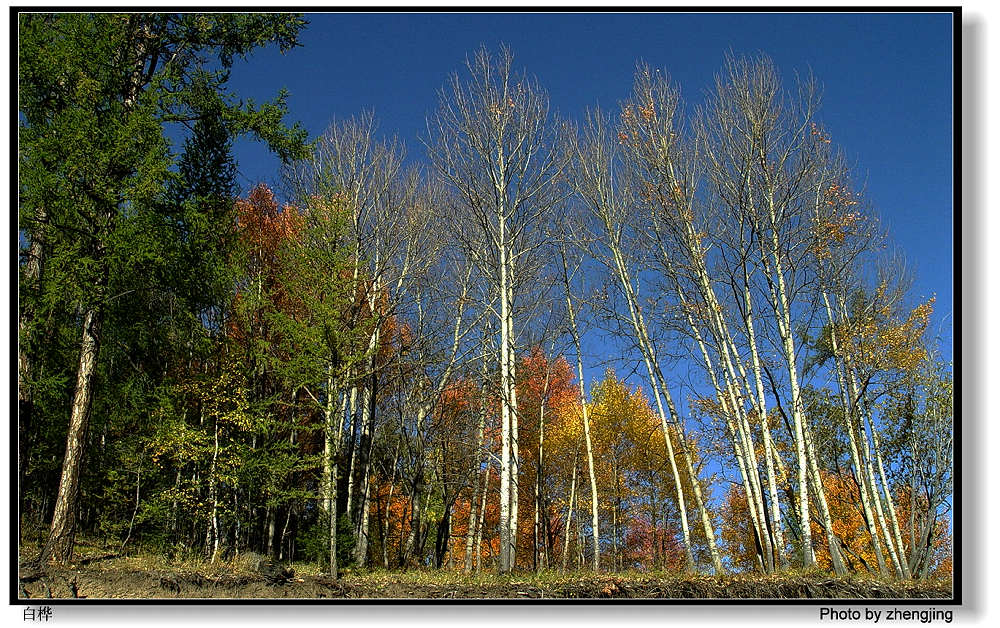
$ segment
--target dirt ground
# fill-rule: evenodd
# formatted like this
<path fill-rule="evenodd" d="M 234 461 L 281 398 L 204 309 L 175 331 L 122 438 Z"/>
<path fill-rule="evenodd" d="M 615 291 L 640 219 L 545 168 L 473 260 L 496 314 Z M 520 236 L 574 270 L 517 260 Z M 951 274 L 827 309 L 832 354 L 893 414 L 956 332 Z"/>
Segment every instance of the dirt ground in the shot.
<path fill-rule="evenodd" d="M 189 571 L 144 570 L 85 566 L 73 569 L 27 569 L 20 572 L 18 598 L 146 599 L 247 599 L 323 598 L 434 599 L 584 599 L 588 598 L 667 599 L 783 599 L 796 598 L 819 599 L 897 599 L 911 598 L 951 599 L 950 583 L 944 582 L 912 582 L 884 583 L 856 579 L 792 576 L 749 576 L 652 578 L 578 575 L 542 583 L 517 578 L 485 584 L 411 582 L 407 578 L 349 576 L 336 580 L 321 576 L 294 576 L 285 582 L 273 583 L 256 574 L 207 575 Z"/>

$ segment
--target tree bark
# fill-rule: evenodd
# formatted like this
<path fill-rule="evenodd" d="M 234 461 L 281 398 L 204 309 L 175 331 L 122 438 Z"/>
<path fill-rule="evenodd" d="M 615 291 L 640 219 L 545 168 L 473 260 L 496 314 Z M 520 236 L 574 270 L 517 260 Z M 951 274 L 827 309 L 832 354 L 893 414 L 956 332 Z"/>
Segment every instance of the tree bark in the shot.
<path fill-rule="evenodd" d="M 578 452 L 574 455 L 574 464 L 571 479 L 571 488 L 564 528 L 564 539 L 562 559 L 562 572 L 566 572 L 568 563 L 570 532 L 574 512 L 573 509 L 576 496 L 577 475 L 579 459 Z"/>
<path fill-rule="evenodd" d="M 211 563 L 214 563 L 218 552 L 219 540 L 218 500 L 217 464 L 219 449 L 219 424 L 216 416 L 214 428 L 214 441 L 213 454 L 209 474 L 209 499 L 213 505 L 207 526 L 205 538 L 205 552 Z"/>
<path fill-rule="evenodd" d="M 478 525 L 477 523 L 474 547 L 475 557 L 474 564 L 474 568 L 477 573 L 481 570 L 481 559 L 482 535 L 484 527 L 486 505 L 489 485 L 490 467 L 488 464 L 485 470 L 480 503 Z"/>
<path fill-rule="evenodd" d="M 475 482 L 471 488 L 470 495 L 469 519 L 466 536 L 464 569 L 465 573 L 470 573 L 474 568 L 472 553 L 476 532 L 476 528 L 479 488 L 483 482 L 481 470 L 483 456 L 482 452 L 485 430 L 485 422 L 487 410 L 486 381 L 486 362 L 484 358 L 481 376 L 479 418 L 476 434 L 476 446 L 473 457 L 474 461 L 474 472 Z"/>
<path fill-rule="evenodd" d="M 100 346 L 102 312 L 99 305 L 88 307 L 84 314 L 79 362 L 59 488 L 49 534 L 41 554 L 42 561 L 66 565 L 72 558 L 76 530 L 80 475 L 86 448 L 86 441 L 94 390 L 94 379 Z"/>
<path fill-rule="evenodd" d="M 571 333 L 577 355 L 577 371 L 579 398 L 587 457 L 592 509 L 593 568 L 596 573 L 600 570 L 598 499 L 598 494 L 589 416 L 586 399 L 584 374 L 582 359 L 582 345 L 576 320 L 576 313 L 572 302 L 570 282 L 567 263 L 564 250 L 560 249 L 560 254 L 563 270 L 563 280 Z M 569 520 L 567 520 L 567 533 L 568 535 Z"/>

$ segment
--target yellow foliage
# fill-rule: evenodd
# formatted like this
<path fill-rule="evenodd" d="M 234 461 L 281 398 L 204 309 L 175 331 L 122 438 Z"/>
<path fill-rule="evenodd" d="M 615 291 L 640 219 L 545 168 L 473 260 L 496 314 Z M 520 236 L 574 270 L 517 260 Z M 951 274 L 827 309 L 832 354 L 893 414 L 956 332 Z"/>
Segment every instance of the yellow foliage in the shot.
<path fill-rule="evenodd" d="M 914 369 L 928 356 L 921 341 L 933 311 L 934 296 L 905 315 L 905 319 L 893 314 L 888 303 L 854 321 L 836 326 L 835 330 L 840 346 L 840 350 L 862 366 L 873 369 L 909 371 Z M 883 285 L 875 294 L 876 301 L 886 292 Z"/>

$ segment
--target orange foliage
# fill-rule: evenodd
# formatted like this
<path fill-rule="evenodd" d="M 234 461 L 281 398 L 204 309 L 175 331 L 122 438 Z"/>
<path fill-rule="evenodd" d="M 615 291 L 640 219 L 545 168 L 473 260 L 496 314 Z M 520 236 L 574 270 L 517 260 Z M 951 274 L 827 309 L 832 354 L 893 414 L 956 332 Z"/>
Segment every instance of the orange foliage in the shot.
<path fill-rule="evenodd" d="M 280 209 L 272 191 L 264 184 L 258 184 L 250 193 L 246 199 L 238 199 L 235 204 L 240 242 L 247 247 L 250 257 L 250 271 L 264 273 L 277 267 L 278 263 L 278 253 L 283 244 L 298 237 L 303 227 L 303 219 L 298 211 L 288 206 Z"/>
<path fill-rule="evenodd" d="M 824 207 L 824 215 L 814 217 L 813 230 L 815 241 L 810 247 L 810 251 L 820 260 L 831 259 L 833 254 L 832 248 L 843 245 L 848 237 L 860 234 L 865 221 L 864 215 L 849 208 L 859 204 L 858 196 L 850 191 L 845 185 L 833 183 L 823 191 L 822 203 Z"/>
<path fill-rule="evenodd" d="M 878 563 L 864 517 L 860 491 L 853 477 L 849 474 L 822 473 L 823 481 L 835 533 L 845 547 L 844 558 L 850 570 L 878 574 Z M 952 567 L 951 554 L 951 538 L 948 532 L 949 523 L 946 517 L 942 517 L 937 522 L 932 538 L 932 546 L 930 560 L 932 576 L 950 576 Z M 907 556 L 912 551 L 913 541 L 910 525 L 910 490 L 904 486 L 894 498 L 903 542 Z M 819 525 L 815 521 L 811 524 L 817 561 L 822 568 L 833 569 L 826 537 Z M 888 568 L 892 569 L 889 554 L 882 538 L 884 559 Z"/>
<path fill-rule="evenodd" d="M 298 238 L 303 228 L 303 218 L 297 210 L 288 206 L 280 209 L 272 191 L 265 184 L 258 184 L 245 199 L 238 199 L 235 203 L 239 241 L 246 254 L 245 282 L 234 297 L 234 304 L 239 311 L 242 304 L 264 294 L 279 308 L 290 310 L 296 307 L 294 300 L 283 288 L 281 280 L 281 250 L 288 243 Z M 258 302 L 245 319 L 230 320 L 229 335 L 241 342 L 249 342 L 252 337 L 269 335 L 263 320 L 263 303 Z"/>
<path fill-rule="evenodd" d="M 517 549 L 518 565 L 527 568 L 533 567 L 535 539 L 534 519 L 536 510 L 535 487 L 538 480 L 538 449 L 541 412 L 544 406 L 544 452 L 543 477 L 545 506 L 539 516 L 543 531 L 563 532 L 563 504 L 556 501 L 550 487 L 562 486 L 568 496 L 576 440 L 566 436 L 580 420 L 578 412 L 578 394 L 572 367 L 562 356 L 550 358 L 538 347 L 534 347 L 528 355 L 522 357 L 517 373 L 520 475 L 518 486 L 518 530 Z M 555 546 L 561 551 L 562 546 L 557 534 L 545 541 L 553 545 L 549 555 L 556 561 Z"/>
<path fill-rule="evenodd" d="M 642 515 L 633 519 L 625 533 L 625 565 L 634 564 L 647 565 L 651 564 L 651 557 L 659 557 L 653 567 L 669 570 L 679 571 L 685 568 L 686 558 L 684 549 L 679 539 L 679 530 L 672 526 L 665 526 L 659 521 L 654 528 L 648 515 Z"/>
<path fill-rule="evenodd" d="M 834 532 L 844 547 L 842 554 L 849 570 L 878 574 L 878 564 L 871 537 L 865 522 L 860 490 L 852 475 L 848 473 L 837 474 L 828 472 L 821 472 L 824 489 L 833 525 Z M 814 519 L 811 524 L 815 555 L 818 565 L 829 570 L 833 568 L 826 534 Z"/>
<path fill-rule="evenodd" d="M 722 549 L 726 554 L 733 570 L 739 572 L 753 571 L 758 568 L 756 556 L 756 542 L 751 519 L 747 497 L 743 486 L 732 483 L 726 493 L 723 505 L 720 512 L 721 518 L 720 536 L 723 543 Z"/>

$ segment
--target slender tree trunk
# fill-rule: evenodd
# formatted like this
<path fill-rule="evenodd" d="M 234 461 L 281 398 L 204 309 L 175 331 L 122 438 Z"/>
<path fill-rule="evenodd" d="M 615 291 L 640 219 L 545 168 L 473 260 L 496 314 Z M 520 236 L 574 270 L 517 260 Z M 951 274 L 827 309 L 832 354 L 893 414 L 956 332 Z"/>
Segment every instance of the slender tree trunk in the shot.
<path fill-rule="evenodd" d="M 372 436 L 376 405 L 377 383 L 377 376 L 375 372 L 376 362 L 376 355 L 380 334 L 377 325 L 369 337 L 367 366 L 368 372 L 365 378 L 361 394 L 361 408 L 360 437 L 357 448 L 358 452 L 358 468 L 360 469 L 359 488 L 363 493 L 361 502 L 357 504 L 357 514 L 352 513 L 355 535 L 358 540 L 355 557 L 356 562 L 363 565 L 364 561 L 360 558 L 362 550 L 367 551 L 367 541 L 362 539 L 361 528 L 367 511 L 364 500 L 367 494 L 368 474 L 370 467 L 370 456 L 372 444 Z"/>
<path fill-rule="evenodd" d="M 902 577 L 907 578 L 912 578 L 905 556 L 905 547 L 902 541 L 897 515 L 891 490 L 886 474 L 882 458 L 878 433 L 873 424 L 870 413 L 865 411 L 865 417 L 869 424 L 869 429 L 871 433 L 875 459 L 877 466 L 887 509 L 893 537 L 888 539 L 889 543 L 895 542 L 897 551 L 900 557 L 899 564 Z"/>
<path fill-rule="evenodd" d="M 512 306 L 508 310 L 508 332 L 507 337 L 510 344 L 508 365 L 509 369 L 510 431 L 511 435 L 510 442 L 511 449 L 510 458 L 510 494 L 511 498 L 510 517 L 510 566 L 513 570 L 517 565 L 517 546 L 519 538 L 519 498 L 520 462 L 518 449 L 519 445 L 519 416 L 516 386 L 516 357 L 514 337 Z M 511 281 L 508 285 L 508 290 L 512 290 Z"/>
<path fill-rule="evenodd" d="M 772 238 L 770 256 L 771 264 L 767 264 L 765 255 L 765 265 L 770 267 L 774 280 L 769 279 L 772 295 L 772 303 L 789 380 L 793 420 L 793 433 L 796 454 L 799 510 L 799 518 L 802 523 L 802 558 L 804 566 L 812 566 L 815 562 L 810 525 L 810 518 L 808 492 L 808 457 L 803 426 L 804 417 L 795 356 L 795 347 L 791 329 L 790 312 L 778 239 L 777 224 L 773 199 L 769 199 L 770 215 L 772 227 Z"/>
<path fill-rule="evenodd" d="M 577 529 L 577 570 L 584 569 L 586 564 L 585 557 L 585 548 L 583 532 L 580 522 L 580 510 L 579 501 L 581 496 L 581 492 L 577 490 L 577 509 L 576 525 Z"/>
<path fill-rule="evenodd" d="M 545 407 L 550 378 L 550 369 L 546 367 L 545 381 L 539 407 L 538 445 L 534 503 L 534 567 L 536 571 L 543 567 L 545 539 L 542 527 L 543 511 L 544 461 L 545 411 Z"/>
<path fill-rule="evenodd" d="M 598 499 L 598 494 L 589 416 L 586 399 L 581 342 L 577 324 L 575 310 L 572 302 L 568 268 L 564 252 L 560 248 L 560 253 L 563 269 L 564 288 L 570 322 L 570 330 L 572 335 L 577 356 L 577 373 L 579 393 L 579 401 L 584 431 L 584 437 L 587 455 L 589 479 L 591 492 L 592 516 L 593 560 L 593 568 L 596 573 L 600 570 Z M 569 524 L 567 520 L 567 530 Z"/>
<path fill-rule="evenodd" d="M 176 547 L 179 542 L 178 509 L 178 501 L 176 497 L 179 493 L 182 469 L 178 467 L 175 478 L 174 487 L 174 497 L 171 503 L 170 542 L 172 546 Z"/>
<path fill-rule="evenodd" d="M 894 569 L 898 578 L 904 577 L 901 561 L 906 559 L 897 553 L 895 544 L 889 531 L 878 482 L 875 475 L 872 459 L 872 441 L 861 417 L 864 413 L 858 409 L 861 404 L 863 395 L 852 364 L 845 354 L 844 370 L 846 374 L 848 386 L 856 416 L 851 417 L 852 421 L 857 421 L 857 431 L 862 442 L 858 444 L 862 468 L 866 480 L 871 489 L 872 504 L 875 510 L 875 518 L 880 529 Z M 840 305 L 842 319 L 847 320 L 843 301 Z"/>
<path fill-rule="evenodd" d="M 360 523 L 355 554 L 355 561 L 357 565 L 363 567 L 367 565 L 368 547 L 369 536 L 370 486 L 368 471 L 365 474 L 364 490 L 362 500 L 360 506 L 361 511 L 360 516 Z"/>
<path fill-rule="evenodd" d="M 773 572 L 775 567 L 774 552 L 774 542 L 767 521 L 767 515 L 759 470 L 759 464 L 753 439 L 753 433 L 741 397 L 754 397 L 749 389 L 748 379 L 737 348 L 710 283 L 706 271 L 699 266 L 702 287 L 709 293 L 709 307 L 713 314 L 712 318 L 720 344 L 720 356 L 724 365 L 724 373 L 726 380 L 726 388 L 735 421 L 737 433 L 741 439 L 746 460 L 746 467 L 748 475 L 747 496 L 757 521 L 757 536 L 761 546 L 761 564 L 767 573 Z M 758 412 L 761 407 L 758 400 Z"/>
<path fill-rule="evenodd" d="M 436 531 L 434 563 L 437 569 L 441 569 L 445 562 L 445 557 L 448 551 L 451 532 L 450 526 L 451 522 L 451 507 L 448 505 L 438 522 Z"/>
<path fill-rule="evenodd" d="M 659 387 L 655 385 L 655 376 L 650 356 L 643 350 L 644 359 L 650 379 L 654 382 L 653 389 L 656 404 L 661 423 L 661 427 L 664 438 L 667 458 L 674 483 L 675 493 L 677 501 L 687 561 L 687 569 L 694 571 L 696 567 L 688 520 L 686 503 L 681 476 L 677 467 L 676 458 L 666 413 L 664 409 Z"/>
<path fill-rule="evenodd" d="M 430 535 L 429 524 L 429 520 L 425 527 L 424 522 L 427 515 L 432 492 L 429 487 L 425 487 L 428 489 L 423 491 L 424 502 L 421 506 L 417 521 L 418 525 L 418 531 L 416 549 L 419 560 L 422 564 L 426 556 L 426 544 Z"/>
<path fill-rule="evenodd" d="M 507 258 L 505 225 L 502 215 L 499 220 L 500 240 L 500 323 L 501 331 L 500 352 L 501 432 L 500 505 L 500 544 L 499 565 L 501 573 L 509 573 L 513 567 L 511 546 L 513 542 L 511 538 L 511 476 L 511 441 L 512 437 L 511 428 L 510 381 L 510 346 L 507 323 L 509 305 L 507 285 Z"/>
<path fill-rule="evenodd" d="M 475 539 L 479 488 L 483 480 L 481 470 L 483 455 L 482 451 L 485 432 L 485 423 L 487 411 L 486 385 L 487 363 L 484 356 L 482 367 L 480 393 L 479 420 L 476 432 L 476 448 L 473 456 L 475 465 L 474 472 L 475 482 L 470 493 L 469 521 L 466 536 L 464 570 L 467 574 L 473 570 L 473 559 L 472 555 L 474 539 Z"/>
<path fill-rule="evenodd" d="M 757 396 L 757 411 L 760 422 L 764 451 L 768 490 L 771 508 L 771 518 L 774 542 L 773 546 L 777 563 L 783 568 L 787 568 L 788 560 L 785 552 L 775 470 L 773 461 L 775 450 L 771 436 L 762 373 L 762 369 L 757 345 L 748 275 L 744 264 L 744 299 L 746 310 L 746 323 L 748 339 L 751 351 L 752 368 Z"/>
<path fill-rule="evenodd" d="M 854 425 L 855 405 L 849 401 L 850 392 L 840 349 L 836 323 L 828 295 L 823 291 L 824 304 L 830 329 L 830 337 L 836 370 L 845 430 L 847 434 L 854 475 L 858 485 L 866 524 L 875 554 L 879 572 L 883 576 L 888 573 L 875 518 L 875 513 L 872 504 L 872 490 L 865 472 L 859 449 L 858 439 Z"/>
<path fill-rule="evenodd" d="M 479 512 L 479 519 L 476 531 L 474 547 L 475 555 L 474 568 L 477 573 L 481 570 L 481 560 L 482 534 L 484 527 L 486 505 L 489 485 L 490 467 L 488 464 L 485 470 L 482 489 Z"/>
<path fill-rule="evenodd" d="M 473 560 L 473 551 L 476 533 L 476 524 L 478 517 L 479 488 L 481 483 L 478 472 L 475 484 L 470 492 L 469 503 L 470 501 L 468 522 L 465 543 L 465 557 L 463 569 L 465 573 L 471 573 L 474 567 Z"/>
<path fill-rule="evenodd" d="M 355 470 L 361 421 L 359 415 L 363 410 L 359 408 L 358 403 L 359 393 L 357 383 L 351 385 L 350 398 L 351 428 L 350 440 L 348 444 L 348 464 L 346 470 L 347 485 L 346 504 L 345 512 L 350 520 L 353 515 L 353 498 L 355 479 Z"/>
<path fill-rule="evenodd" d="M 681 301 L 682 307 L 686 314 L 686 319 L 702 355 L 708 375 L 717 399 L 721 405 L 726 427 L 733 445 L 735 457 L 749 507 L 752 492 L 750 472 L 748 468 L 748 459 L 746 455 L 746 441 L 738 435 L 737 427 L 731 417 L 735 413 L 730 410 L 729 405 L 732 401 L 723 391 L 705 341 L 691 314 L 691 309 L 678 285 L 677 291 Z M 752 528 L 758 540 L 763 532 L 757 508 L 748 508 L 750 516 Z"/>
<path fill-rule="evenodd" d="M 392 470 L 386 504 L 385 519 L 383 523 L 382 556 L 384 568 L 389 569 L 388 546 L 388 540 L 391 534 L 391 512 L 392 500 L 397 473 L 399 454 L 399 442 L 397 441 L 393 457 Z M 402 521 L 399 525 L 402 526 Z"/>
<path fill-rule="evenodd" d="M 219 425 L 216 417 L 214 429 L 214 440 L 213 455 L 209 475 L 209 499 L 212 504 L 212 508 L 206 532 L 205 545 L 205 550 L 210 558 L 210 562 L 214 563 L 217 556 L 219 541 L 218 502 L 217 462 L 219 450 Z"/>
<path fill-rule="evenodd" d="M 818 467 L 816 454 L 809 425 L 805 422 L 804 429 L 811 473 L 811 478 L 815 491 L 823 524 L 826 534 L 832 563 L 837 576 L 846 576 L 847 570 L 843 563 L 842 552 L 839 540 L 835 533 L 831 516 L 823 487 L 822 476 Z"/>
<path fill-rule="evenodd" d="M 324 509 L 328 528 L 327 548 L 329 553 L 327 567 L 330 577 L 336 579 L 338 575 L 337 550 L 337 521 L 338 459 L 340 443 L 347 406 L 347 394 L 342 392 L 335 394 L 336 389 L 334 375 L 334 368 L 332 362 L 328 365 L 327 376 L 327 405 L 325 410 L 324 465 L 322 481 Z M 334 399 L 340 396 L 339 412 L 335 412 Z"/>
<path fill-rule="evenodd" d="M 101 338 L 101 324 L 102 312 L 99 306 L 94 305 L 84 311 L 79 363 L 60 482 L 49 534 L 41 554 L 41 561 L 67 564 L 72 558 L 77 522 L 77 504 L 79 493 L 80 474 L 86 449 L 86 440 L 94 389 L 94 381 Z"/>
<path fill-rule="evenodd" d="M 422 546 L 421 533 L 422 510 L 420 501 L 424 490 L 424 484 L 423 471 L 422 467 L 418 467 L 417 472 L 412 483 L 411 498 L 411 506 L 410 529 L 406 543 L 404 553 L 404 563 L 409 565 L 419 551 Z"/>
<path fill-rule="evenodd" d="M 266 544 L 264 544 L 265 554 L 270 557 L 273 556 L 274 539 L 276 532 L 276 527 L 277 507 L 269 506 L 266 513 L 266 523 L 265 528 L 266 540 Z"/>
<path fill-rule="evenodd" d="M 577 451 L 574 457 L 574 464 L 571 479 L 571 490 L 569 500 L 567 507 L 567 513 L 565 521 L 564 540 L 562 559 L 562 572 L 566 572 L 567 569 L 569 550 L 570 531 L 574 513 L 573 508 L 576 497 L 577 474 L 579 465 L 579 456 Z"/>
<path fill-rule="evenodd" d="M 698 263 L 699 282 L 710 313 L 710 323 L 717 341 L 717 352 L 720 359 L 731 421 L 733 438 L 738 441 L 743 452 L 746 494 L 760 552 L 759 557 L 762 569 L 767 573 L 774 572 L 774 545 L 767 522 L 767 515 L 762 492 L 762 484 L 752 431 L 743 402 L 743 397 L 753 397 L 748 389 L 746 374 L 728 326 L 721 314 L 721 309 L 706 270 Z M 703 259 L 703 254 L 699 245 L 694 245 L 696 259 Z M 694 228 L 688 223 L 689 233 Z M 738 365 L 739 374 L 733 364 Z"/>
<path fill-rule="evenodd" d="M 446 542 L 446 549 L 448 558 L 447 567 L 451 571 L 454 567 L 454 555 L 455 553 L 452 548 L 453 543 L 452 542 L 451 533 L 453 521 L 453 508 L 449 508 L 448 513 L 448 524 L 447 522 L 449 533 Z"/>
<path fill-rule="evenodd" d="M 619 529 L 620 491 L 620 480 L 618 470 L 617 460 L 615 459 L 612 466 L 612 471 L 614 479 L 614 501 L 612 505 L 612 571 L 617 571 L 619 567 Z"/>
<path fill-rule="evenodd" d="M 685 245 L 693 262 L 699 286 L 709 310 L 709 321 L 718 339 L 718 353 L 723 363 L 727 384 L 726 389 L 730 397 L 731 410 L 736 413 L 736 435 L 743 439 L 746 464 L 748 499 L 752 505 L 751 512 L 756 511 L 758 537 L 767 555 L 763 563 L 773 570 L 772 544 L 765 525 L 766 516 L 762 499 L 759 493 L 759 476 L 752 439 L 742 406 L 734 391 L 739 385 L 731 354 L 736 355 L 736 347 L 725 321 L 705 264 L 705 257 L 700 238 L 690 218 L 683 218 L 684 224 Z M 670 396 L 661 370 L 654 357 L 657 377 L 676 425 L 684 454 L 685 463 L 692 478 L 693 490 L 702 518 L 703 527 L 707 537 L 715 571 L 719 574 L 723 573 L 721 559 L 699 483 L 693 469 L 683 427 Z M 664 252 L 664 260 L 674 280 L 682 305 L 685 299 L 669 258 Z M 668 169 L 671 180 L 675 179 L 672 164 Z M 689 323 L 695 329 L 688 312 Z M 694 216 L 690 208 L 687 215 Z"/>
<path fill-rule="evenodd" d="M 283 526 L 278 545 L 279 552 L 278 557 L 279 560 L 292 560 L 292 549 L 291 545 L 287 546 L 286 552 L 286 542 L 289 538 L 293 524 L 294 512 L 294 506 L 290 504 L 287 510 L 285 522 Z"/>
<path fill-rule="evenodd" d="M 661 390 L 653 366 L 649 347 L 647 343 L 645 324 L 641 316 L 629 273 L 622 255 L 620 245 L 617 241 L 609 241 L 608 245 L 614 258 L 619 281 L 629 309 L 631 323 L 647 369 L 664 435 L 667 456 L 675 486 L 682 529 L 682 535 L 686 552 L 688 569 L 694 570 L 695 566 L 682 482 L 676 464 L 672 441 L 669 435 L 668 419 L 662 403 L 661 393 L 666 391 Z M 610 222 L 605 221 L 607 235 L 612 236 L 614 230 Z"/>

